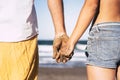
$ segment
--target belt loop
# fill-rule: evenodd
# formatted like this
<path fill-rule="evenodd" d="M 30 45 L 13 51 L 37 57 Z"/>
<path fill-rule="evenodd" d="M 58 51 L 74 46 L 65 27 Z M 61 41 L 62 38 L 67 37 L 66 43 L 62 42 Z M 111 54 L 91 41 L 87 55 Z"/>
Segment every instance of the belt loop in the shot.
<path fill-rule="evenodd" d="M 96 27 L 96 31 L 99 32 L 100 32 L 98 24 Z"/>

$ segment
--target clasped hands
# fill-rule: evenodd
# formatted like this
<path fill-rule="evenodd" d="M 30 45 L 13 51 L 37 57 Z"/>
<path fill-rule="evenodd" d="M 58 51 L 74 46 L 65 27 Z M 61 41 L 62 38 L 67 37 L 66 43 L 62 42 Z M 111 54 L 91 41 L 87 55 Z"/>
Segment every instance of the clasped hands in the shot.
<path fill-rule="evenodd" d="M 61 63 L 65 63 L 71 59 L 74 53 L 73 51 L 74 49 L 74 45 L 71 45 L 69 42 L 69 38 L 66 34 L 62 34 L 64 35 L 61 35 L 57 37 L 56 36 L 53 42 L 53 59 L 56 59 L 57 64 L 58 63 L 63 62 Z"/>

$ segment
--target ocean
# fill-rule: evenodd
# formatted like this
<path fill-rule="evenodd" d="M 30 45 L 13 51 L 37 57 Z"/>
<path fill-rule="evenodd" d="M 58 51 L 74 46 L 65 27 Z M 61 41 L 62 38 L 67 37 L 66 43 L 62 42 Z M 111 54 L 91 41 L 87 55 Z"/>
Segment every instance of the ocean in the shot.
<path fill-rule="evenodd" d="M 53 50 L 52 47 L 52 40 L 39 40 L 38 42 L 39 46 L 38 44 L 39 50 L 39 67 L 54 67 L 59 68 L 57 67 L 62 68 L 68 68 L 77 67 L 81 67 L 85 66 L 86 57 L 85 54 L 85 50 L 87 42 L 88 41 L 83 40 L 85 41 L 79 41 L 76 45 L 74 52 L 74 54 L 71 60 L 64 64 L 62 63 L 56 63 L 55 59 L 52 59 Z"/>

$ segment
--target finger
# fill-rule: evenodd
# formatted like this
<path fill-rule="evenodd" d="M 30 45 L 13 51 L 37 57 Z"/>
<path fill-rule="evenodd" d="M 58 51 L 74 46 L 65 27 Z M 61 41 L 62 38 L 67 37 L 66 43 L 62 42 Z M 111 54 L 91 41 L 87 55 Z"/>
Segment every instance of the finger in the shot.
<path fill-rule="evenodd" d="M 72 57 L 66 57 L 66 61 L 67 63 L 70 59 L 71 60 Z"/>
<path fill-rule="evenodd" d="M 65 63 L 70 60 L 68 59 L 70 58 L 68 58 L 63 55 L 63 59 L 62 62 Z"/>
<path fill-rule="evenodd" d="M 69 61 L 71 59 L 67 57 L 66 60 L 67 61 Z"/>
<path fill-rule="evenodd" d="M 64 56 L 60 55 L 60 62 L 63 62 L 63 57 Z"/>
<path fill-rule="evenodd" d="M 59 53 L 59 55 L 56 59 L 57 64 L 58 63 L 62 62 L 62 58 L 63 59 L 61 55 Z"/>
<path fill-rule="evenodd" d="M 73 51 L 69 56 L 70 59 L 73 57 L 74 53 Z"/>
<path fill-rule="evenodd" d="M 68 60 L 65 58 L 64 58 L 62 62 L 65 64 Z"/>
<path fill-rule="evenodd" d="M 67 61 L 65 56 L 64 55 L 64 51 L 63 53 L 60 49 L 59 54 L 60 52 L 60 62 L 66 63 L 66 61 Z"/>
<path fill-rule="evenodd" d="M 66 58 L 66 62 L 72 59 L 72 58 L 74 54 L 74 52 L 72 52 L 70 56 L 65 56 Z"/>
<path fill-rule="evenodd" d="M 58 51 L 57 54 L 55 58 L 56 60 L 60 58 L 60 53 Z"/>
<path fill-rule="evenodd" d="M 61 62 L 66 63 L 66 61 L 67 61 L 65 56 L 61 55 L 60 54 L 59 58 L 56 59 L 56 62 L 59 63 Z"/>
<path fill-rule="evenodd" d="M 73 51 L 70 50 L 72 49 L 68 49 L 66 52 L 65 56 L 68 57 L 74 56 L 73 55 Z"/>
<path fill-rule="evenodd" d="M 62 43 L 61 38 L 56 38 L 55 40 L 54 38 L 53 45 L 53 59 L 55 59 L 59 50 Z"/>
<path fill-rule="evenodd" d="M 60 58 L 55 60 L 57 61 L 55 62 L 60 63 Z"/>
<path fill-rule="evenodd" d="M 53 46 L 53 59 L 55 59 L 57 55 L 58 52 L 56 47 Z"/>

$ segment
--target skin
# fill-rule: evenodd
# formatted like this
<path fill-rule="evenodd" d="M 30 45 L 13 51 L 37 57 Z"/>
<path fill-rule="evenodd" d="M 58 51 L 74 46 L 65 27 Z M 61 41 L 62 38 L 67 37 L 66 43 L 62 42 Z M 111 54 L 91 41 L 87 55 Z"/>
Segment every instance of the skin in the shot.
<path fill-rule="evenodd" d="M 120 80 L 120 67 L 119 65 L 117 72 L 117 80 Z"/>
<path fill-rule="evenodd" d="M 98 11 L 99 11 L 98 16 L 97 14 L 95 21 L 94 19 L 94 24 L 105 22 L 120 22 L 120 0 L 84 0 L 84 4 L 78 18 L 77 22 L 73 31 L 69 39 L 66 43 L 65 45 L 60 47 L 60 52 L 59 50 L 60 55 L 59 56 L 61 55 L 70 56 L 72 53 L 77 42 L 81 37 L 84 33 L 88 27 L 92 20 L 95 16 Z M 115 80 L 116 75 L 117 76 L 117 80 L 120 80 L 120 69 L 119 65 L 117 69 L 104 68 L 95 66 L 87 65 L 87 70 L 88 80 Z M 62 10 L 59 14 L 59 12 L 57 12 L 57 15 L 62 13 L 63 13 Z M 53 20 L 54 23 L 58 21 L 54 20 Z M 56 14 L 52 14 L 52 16 L 55 16 Z M 59 7 L 56 7 L 57 9 L 55 10 L 58 10 Z M 60 1 L 58 0 L 52 0 L 55 1 Z M 55 29 L 57 29 L 56 27 L 58 26 L 55 26 Z M 58 5 L 56 4 L 58 3 L 54 4 L 54 5 Z M 54 12 L 55 8 L 54 6 L 54 10 L 53 10 Z M 51 0 L 47 0 L 49 1 Z M 117 74 L 116 72 L 117 70 Z M 52 9 L 51 10 L 52 12 Z"/>
<path fill-rule="evenodd" d="M 55 36 L 59 36 L 61 34 L 66 34 L 65 26 L 64 22 L 64 18 L 63 7 L 63 1 L 61 0 L 48 0 L 48 7 L 51 14 L 54 25 L 55 32 Z"/>
<path fill-rule="evenodd" d="M 70 55 L 71 53 L 72 50 L 73 52 L 74 47 L 79 39 L 83 34 L 87 28 L 93 18 L 98 10 L 97 9 L 99 8 L 97 8 L 99 4 L 99 0 L 85 0 L 85 2 L 81 11 L 76 25 L 74 29 L 72 34 L 71 34 L 70 38 L 66 44 L 66 46 L 65 46 L 61 49 L 63 53 L 60 54 Z M 95 24 L 103 22 L 120 22 L 120 0 L 100 0 L 100 8 L 99 13 L 95 21 Z M 99 67 L 88 65 L 87 66 L 87 70 L 88 80 L 115 80 L 116 73 L 116 69 L 101 68 Z M 118 67 L 117 74 L 117 80 L 120 80 L 120 67 Z M 65 53 L 69 52 L 68 53 L 68 54 Z M 90 15 L 87 15 L 88 14 Z"/>
<path fill-rule="evenodd" d="M 60 52 L 59 54 L 60 47 L 65 45 L 65 44 L 68 40 L 69 37 L 67 35 L 64 22 L 64 18 L 63 7 L 63 1 L 61 0 L 48 0 L 48 6 L 50 13 L 52 17 L 53 23 L 54 24 L 55 36 L 53 43 L 53 59 L 56 59 L 56 62 L 59 62 L 57 63 L 61 62 L 65 63 L 66 62 L 70 59 L 69 58 L 61 59 Z"/>

